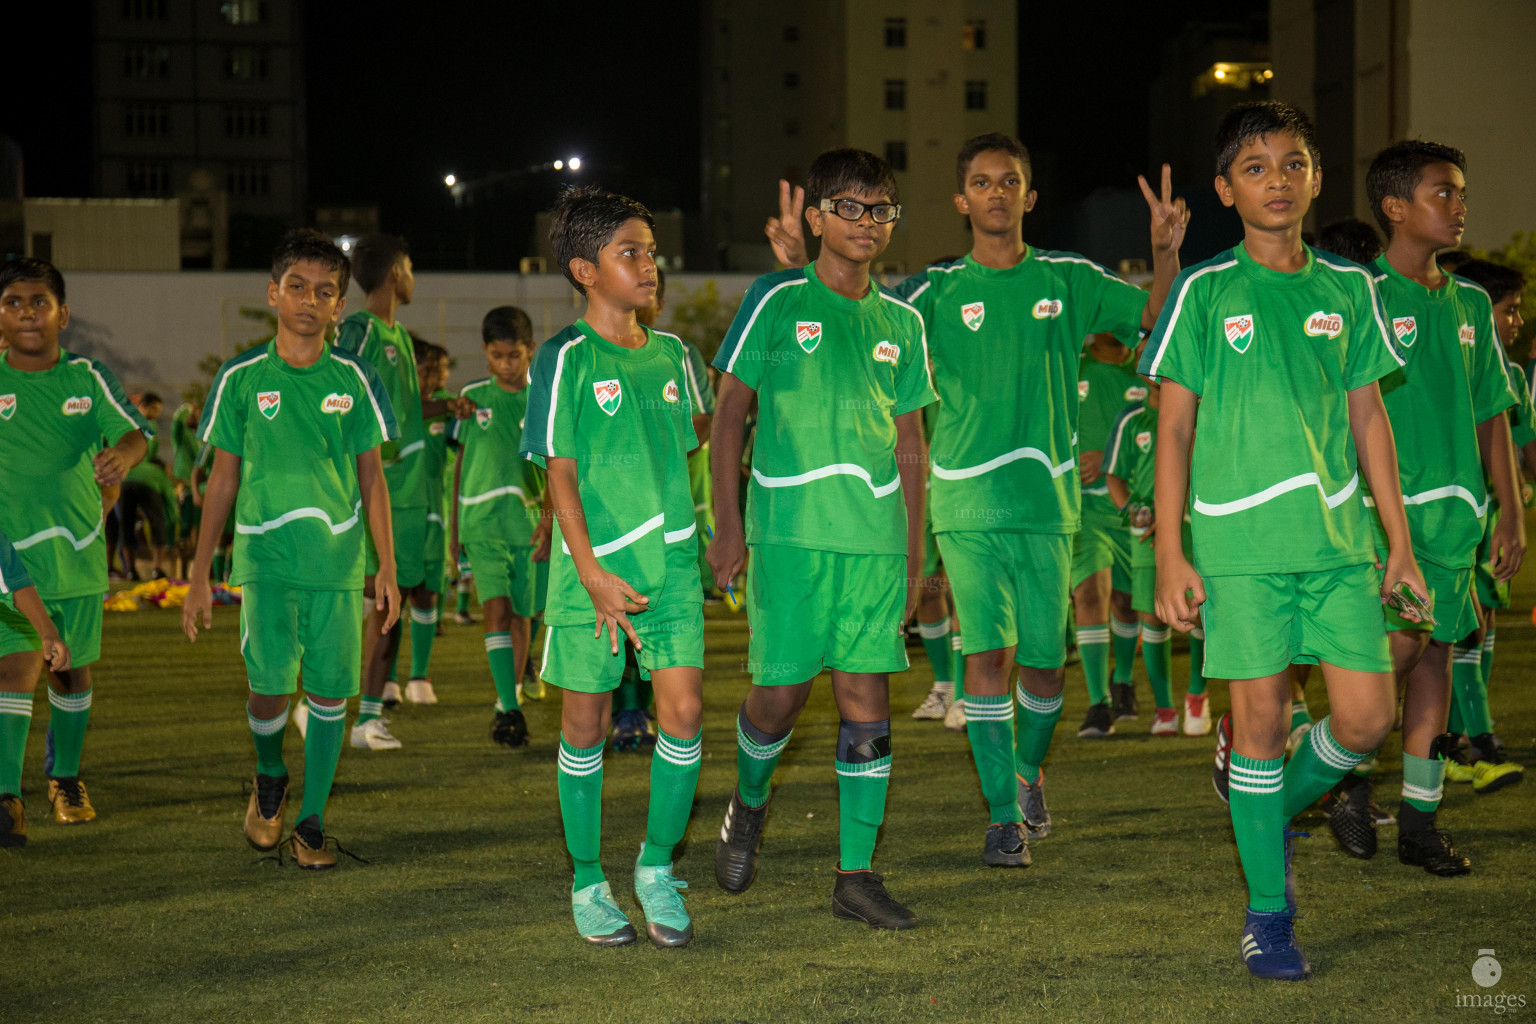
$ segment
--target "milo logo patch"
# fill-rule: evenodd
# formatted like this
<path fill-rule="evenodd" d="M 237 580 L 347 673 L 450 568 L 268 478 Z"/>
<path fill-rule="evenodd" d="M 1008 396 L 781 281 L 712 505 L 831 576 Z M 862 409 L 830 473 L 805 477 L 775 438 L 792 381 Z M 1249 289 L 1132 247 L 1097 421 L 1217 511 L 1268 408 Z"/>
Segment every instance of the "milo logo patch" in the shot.
<path fill-rule="evenodd" d="M 73 396 L 66 399 L 62 407 L 63 414 L 67 416 L 72 415 L 84 415 L 89 413 L 93 404 L 90 396 Z"/>

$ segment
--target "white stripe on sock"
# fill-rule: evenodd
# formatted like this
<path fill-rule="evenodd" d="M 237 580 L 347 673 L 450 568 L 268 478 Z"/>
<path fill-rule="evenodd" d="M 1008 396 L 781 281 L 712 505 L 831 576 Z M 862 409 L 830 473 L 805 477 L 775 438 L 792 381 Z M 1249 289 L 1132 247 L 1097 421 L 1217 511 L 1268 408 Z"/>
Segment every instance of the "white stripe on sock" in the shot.
<path fill-rule="evenodd" d="M 306 701 L 311 719 L 322 722 L 333 722 L 344 721 L 346 712 L 345 703 L 329 706 L 319 704 L 310 696 L 306 694 Z"/>
<path fill-rule="evenodd" d="M 1059 712 L 1063 705 L 1064 697 L 1060 694 L 1053 698 L 1044 698 L 1034 695 L 1023 688 L 1021 684 L 1016 684 L 1015 693 L 1016 701 L 1030 712 L 1047 715 Z"/>
<path fill-rule="evenodd" d="M 1139 622 L 1124 623 L 1112 617 L 1108 626 L 1114 635 L 1123 639 L 1130 639 L 1136 637 L 1141 629 Z"/>
<path fill-rule="evenodd" d="M 928 640 L 940 639 L 946 636 L 950 630 L 950 619 L 948 617 L 937 623 L 918 623 L 918 632 L 921 638 Z"/>
<path fill-rule="evenodd" d="M 48 693 L 50 703 L 53 707 L 66 712 L 82 712 L 88 710 L 92 704 L 92 691 L 88 690 L 79 694 L 59 694 L 50 687 Z"/>
<path fill-rule="evenodd" d="M 1156 628 L 1143 626 L 1141 633 L 1142 639 L 1144 643 L 1157 644 L 1168 642 L 1170 635 L 1170 629 L 1166 626 L 1160 628 Z"/>
<path fill-rule="evenodd" d="M 288 722 L 290 714 L 290 708 L 286 707 L 275 719 L 262 720 L 258 718 L 248 710 L 248 724 L 253 734 L 261 736 L 269 736 L 282 732 Z"/>
<path fill-rule="evenodd" d="M 424 625 L 429 625 L 436 624 L 439 619 L 439 610 L 435 607 L 428 609 L 420 609 L 412 606 L 410 612 L 412 621 Z"/>
<path fill-rule="evenodd" d="M 1401 794 L 1403 798 L 1436 803 L 1442 801 L 1444 788 L 1443 783 L 1434 790 L 1428 790 L 1403 782 Z"/>

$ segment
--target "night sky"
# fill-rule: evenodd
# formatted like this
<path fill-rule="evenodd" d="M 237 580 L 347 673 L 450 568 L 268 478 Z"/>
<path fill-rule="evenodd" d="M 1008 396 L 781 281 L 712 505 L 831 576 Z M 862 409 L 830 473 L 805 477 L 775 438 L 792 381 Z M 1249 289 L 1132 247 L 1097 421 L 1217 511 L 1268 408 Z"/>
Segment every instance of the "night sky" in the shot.
<path fill-rule="evenodd" d="M 532 4 L 376 4 L 304 3 L 311 205 L 379 205 L 384 229 L 408 236 L 423 266 L 461 264 L 466 213 L 455 209 L 441 178 L 450 171 L 465 179 L 578 153 L 587 164 L 581 177 L 632 193 L 656 209 L 697 210 L 699 173 L 699 17 L 693 4 L 638 6 L 587 3 L 570 20 L 529 13 Z M 1023 1 L 1019 37 L 1021 135 L 1048 171 L 1038 182 L 1046 202 L 1059 208 L 1105 184 L 1123 187 L 1145 168 L 1147 145 L 1145 82 L 1158 72 L 1160 45 L 1190 19 L 1241 20 L 1268 8 L 1263 0 L 1126 5 L 1107 17 L 1102 6 Z M 29 49 L 8 69 L 13 99 L 0 114 L 0 131 L 23 144 L 29 195 L 85 195 L 91 188 L 89 32 L 73 3 L 30 8 L 56 45 Z M 477 264 L 509 267 L 526 248 L 533 210 L 546 208 L 557 184 L 554 176 L 535 176 L 476 197 Z M 61 68 L 59 53 L 79 55 L 74 68 Z M 19 80 L 39 84 L 35 91 L 16 88 Z"/>

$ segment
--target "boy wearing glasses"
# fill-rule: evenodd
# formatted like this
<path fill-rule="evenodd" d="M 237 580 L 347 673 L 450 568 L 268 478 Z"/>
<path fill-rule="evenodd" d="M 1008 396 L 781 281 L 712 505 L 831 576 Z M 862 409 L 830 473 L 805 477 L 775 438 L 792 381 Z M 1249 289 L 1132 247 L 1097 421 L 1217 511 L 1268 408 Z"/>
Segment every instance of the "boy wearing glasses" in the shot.
<path fill-rule="evenodd" d="M 937 400 L 930 380 L 922 319 L 914 308 L 870 280 L 869 266 L 885 248 L 900 212 L 894 175 L 883 160 L 859 149 L 823 152 L 808 169 L 805 220 L 823 245 L 815 263 L 761 277 L 750 289 L 714 362 L 722 374 L 711 444 L 716 536 L 706 555 L 722 589 L 733 581 L 752 549 L 747 589 L 753 684 L 738 716 L 738 779 L 716 849 L 716 877 L 726 892 L 743 893 L 754 881 L 772 774 L 817 674 L 829 668 L 840 721 L 835 759 L 840 799 L 839 861 L 832 900 L 834 916 L 888 929 L 912 928 L 917 918 L 889 895 L 870 865 L 883 814 L 891 761 L 888 673 L 908 668 L 901 626 L 913 612 L 919 591 L 906 584 L 921 572 L 925 464 L 920 409 Z M 755 398 L 758 420 L 745 532 L 737 497 L 744 421 Z"/>

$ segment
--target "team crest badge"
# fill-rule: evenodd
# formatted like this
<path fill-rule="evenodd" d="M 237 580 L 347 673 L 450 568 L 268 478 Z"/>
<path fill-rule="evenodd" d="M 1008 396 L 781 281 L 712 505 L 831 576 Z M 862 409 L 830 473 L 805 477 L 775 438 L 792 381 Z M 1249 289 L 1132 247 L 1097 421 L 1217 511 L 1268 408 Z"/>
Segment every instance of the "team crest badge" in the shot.
<path fill-rule="evenodd" d="M 440 436 L 446 434 L 446 423 L 440 419 L 431 423 L 428 427 L 428 432 L 435 436 Z"/>
<path fill-rule="evenodd" d="M 63 415 L 85 415 L 89 413 L 92 407 L 92 399 L 88 396 L 73 396 L 66 399 L 62 407 Z"/>
<path fill-rule="evenodd" d="M 1152 435 L 1150 431 L 1141 431 L 1135 437 L 1135 442 L 1138 448 L 1143 452 L 1150 452 L 1152 444 Z"/>
<path fill-rule="evenodd" d="M 1254 324 L 1252 314 L 1224 318 L 1224 332 L 1226 340 L 1231 347 L 1240 354 L 1245 354 L 1254 339 Z"/>
<path fill-rule="evenodd" d="M 1417 339 L 1416 321 L 1414 317 L 1401 317 L 1393 319 L 1392 323 L 1394 334 L 1400 344 L 1405 348 L 1412 347 Z"/>
<path fill-rule="evenodd" d="M 1032 314 L 1035 319 L 1053 319 L 1059 316 L 1063 308 L 1063 302 L 1059 299 L 1043 299 L 1035 304 Z"/>
<path fill-rule="evenodd" d="M 679 402 L 679 390 L 675 380 L 669 380 L 665 385 L 663 389 L 663 396 L 665 401 L 671 403 L 675 403 Z"/>
<path fill-rule="evenodd" d="M 493 410 L 489 408 L 477 408 L 475 416 L 478 426 L 483 430 L 488 428 L 492 420 Z"/>
<path fill-rule="evenodd" d="M 619 380 L 608 380 L 594 383 L 594 391 L 596 400 L 602 411 L 611 416 L 617 412 L 622 402 L 622 389 Z"/>
<path fill-rule="evenodd" d="M 796 339 L 801 348 L 809 354 L 815 351 L 822 337 L 822 324 L 818 322 L 796 322 Z"/>
<path fill-rule="evenodd" d="M 1127 388 L 1124 396 L 1127 402 L 1137 402 L 1144 401 L 1148 395 L 1148 389 L 1143 386 L 1134 385 Z"/>
<path fill-rule="evenodd" d="M 1468 324 L 1461 324 L 1459 330 L 1459 340 L 1461 344 L 1468 345 L 1475 345 L 1476 339 L 1476 334 L 1474 328 Z"/>
<path fill-rule="evenodd" d="M 17 406 L 17 399 L 15 394 L 8 394 L 4 395 L 0 395 L 0 420 L 10 420 L 14 414 Z"/>
<path fill-rule="evenodd" d="M 962 305 L 961 312 L 963 323 L 972 331 L 978 331 L 984 322 L 985 310 L 983 302 L 975 302 Z"/>
<path fill-rule="evenodd" d="M 898 364 L 900 355 L 900 350 L 899 346 L 887 340 L 877 343 L 873 350 L 873 357 L 875 361 L 887 362 L 894 366 Z"/>
<path fill-rule="evenodd" d="M 1091 384 L 1089 380 L 1078 380 L 1078 391 L 1080 400 L 1084 400 L 1089 396 Z"/>
<path fill-rule="evenodd" d="M 398 361 L 398 352 L 396 346 L 392 345 L 384 345 L 384 351 L 385 355 L 391 365 L 396 365 Z"/>
<path fill-rule="evenodd" d="M 331 393 L 321 402 L 321 411 L 327 413 L 338 413 L 345 414 L 353 407 L 353 396 L 336 393 Z"/>
<path fill-rule="evenodd" d="M 280 391 L 271 391 L 269 392 L 259 392 L 257 396 L 258 409 L 267 420 L 273 420 L 279 410 L 281 399 Z"/>
<path fill-rule="evenodd" d="M 1307 335 L 1316 337 L 1325 336 L 1331 339 L 1337 338 L 1343 329 L 1343 320 L 1340 314 L 1316 311 L 1305 320 L 1304 331 Z"/>

